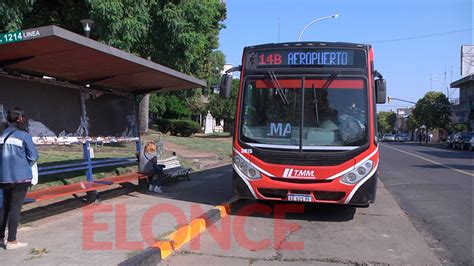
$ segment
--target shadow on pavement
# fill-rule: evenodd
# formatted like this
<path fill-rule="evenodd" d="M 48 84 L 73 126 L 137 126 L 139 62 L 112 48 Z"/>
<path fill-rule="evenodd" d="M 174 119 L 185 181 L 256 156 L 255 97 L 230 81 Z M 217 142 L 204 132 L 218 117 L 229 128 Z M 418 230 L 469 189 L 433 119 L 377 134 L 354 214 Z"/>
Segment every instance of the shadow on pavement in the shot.
<path fill-rule="evenodd" d="M 237 216 L 245 216 L 275 219 L 275 212 L 286 212 L 285 219 L 298 220 L 313 221 L 336 222 L 345 222 L 353 219 L 356 211 L 355 207 L 348 206 L 344 205 L 324 204 L 304 203 L 271 201 L 239 200 L 236 205 L 236 207 L 232 209 L 232 215 Z M 296 210 L 300 209 L 303 208 L 304 212 L 297 212 Z M 268 211 L 272 211 L 269 214 Z"/>
<path fill-rule="evenodd" d="M 56 202 L 31 208 L 21 212 L 21 219 L 20 223 L 23 224 L 29 223 L 45 218 L 64 213 L 73 210 L 78 209 L 91 204 L 87 202 L 86 196 L 71 195 L 72 198 L 65 198 Z M 130 183 L 124 183 L 121 187 L 100 192 L 100 200 L 102 201 L 129 194 L 137 190 L 138 186 Z M 30 206 L 30 204 L 42 204 L 40 203 L 31 203 L 27 205 Z M 128 195 L 132 197 L 134 195 Z"/>
<path fill-rule="evenodd" d="M 163 193 L 159 194 L 147 194 L 155 196 L 159 198 L 165 198 L 202 204 L 212 205 L 213 206 L 221 204 L 226 201 L 231 199 L 233 197 L 232 180 L 232 167 L 229 165 L 219 167 L 191 174 L 190 176 L 190 180 L 179 179 L 179 181 L 175 183 L 167 183 L 162 187 Z"/>

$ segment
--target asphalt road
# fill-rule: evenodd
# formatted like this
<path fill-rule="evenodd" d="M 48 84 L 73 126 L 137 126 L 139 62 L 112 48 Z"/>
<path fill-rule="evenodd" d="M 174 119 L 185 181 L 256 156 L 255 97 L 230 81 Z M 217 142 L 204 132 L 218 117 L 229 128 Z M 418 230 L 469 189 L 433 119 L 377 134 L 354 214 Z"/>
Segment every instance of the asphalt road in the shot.
<path fill-rule="evenodd" d="M 437 254 L 442 262 L 446 264 L 473 264 L 473 201 L 473 188 L 474 168 L 473 160 L 474 152 L 444 149 L 413 144 L 391 143 L 382 143 L 380 150 L 380 178 L 387 189 L 394 197 L 420 233 L 424 236 L 426 241 Z"/>

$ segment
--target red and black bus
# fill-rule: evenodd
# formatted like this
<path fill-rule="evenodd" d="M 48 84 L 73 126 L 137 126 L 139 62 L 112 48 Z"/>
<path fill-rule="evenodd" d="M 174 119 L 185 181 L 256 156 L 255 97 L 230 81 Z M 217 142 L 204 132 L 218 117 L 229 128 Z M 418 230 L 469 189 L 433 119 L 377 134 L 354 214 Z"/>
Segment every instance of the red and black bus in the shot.
<path fill-rule="evenodd" d="M 258 45 L 244 48 L 241 66 L 231 69 L 223 78 L 221 84 L 221 96 L 229 96 L 232 76 L 229 72 L 241 70 L 233 145 L 233 182 L 236 195 L 242 198 L 344 204 L 359 206 L 367 206 L 375 200 L 379 158 L 378 140 L 376 132 L 376 103 L 385 103 L 386 93 L 386 83 L 380 73 L 374 70 L 373 51 L 370 45 L 347 43 L 311 42 L 290 43 Z"/>

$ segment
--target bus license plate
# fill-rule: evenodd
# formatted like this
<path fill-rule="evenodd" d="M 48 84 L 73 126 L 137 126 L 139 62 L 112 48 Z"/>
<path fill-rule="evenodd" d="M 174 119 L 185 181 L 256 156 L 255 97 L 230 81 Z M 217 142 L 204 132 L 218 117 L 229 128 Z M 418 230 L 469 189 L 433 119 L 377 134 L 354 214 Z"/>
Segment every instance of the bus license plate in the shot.
<path fill-rule="evenodd" d="M 288 194 L 288 201 L 308 202 L 312 202 L 312 198 L 311 195 L 303 194 Z"/>

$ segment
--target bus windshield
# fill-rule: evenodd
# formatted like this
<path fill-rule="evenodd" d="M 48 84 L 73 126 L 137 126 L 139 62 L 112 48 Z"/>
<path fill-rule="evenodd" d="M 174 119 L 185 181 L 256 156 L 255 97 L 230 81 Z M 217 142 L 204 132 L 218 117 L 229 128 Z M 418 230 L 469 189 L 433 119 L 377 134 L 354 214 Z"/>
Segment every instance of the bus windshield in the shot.
<path fill-rule="evenodd" d="M 240 140 L 254 147 L 292 149 L 315 150 L 350 150 L 366 144 L 368 140 L 368 110 L 366 82 L 364 78 L 355 78 L 339 77 L 335 74 L 324 77 L 293 77 L 277 76 L 271 73 L 268 78 L 247 78 L 244 85 L 243 104 L 240 128 Z"/>

